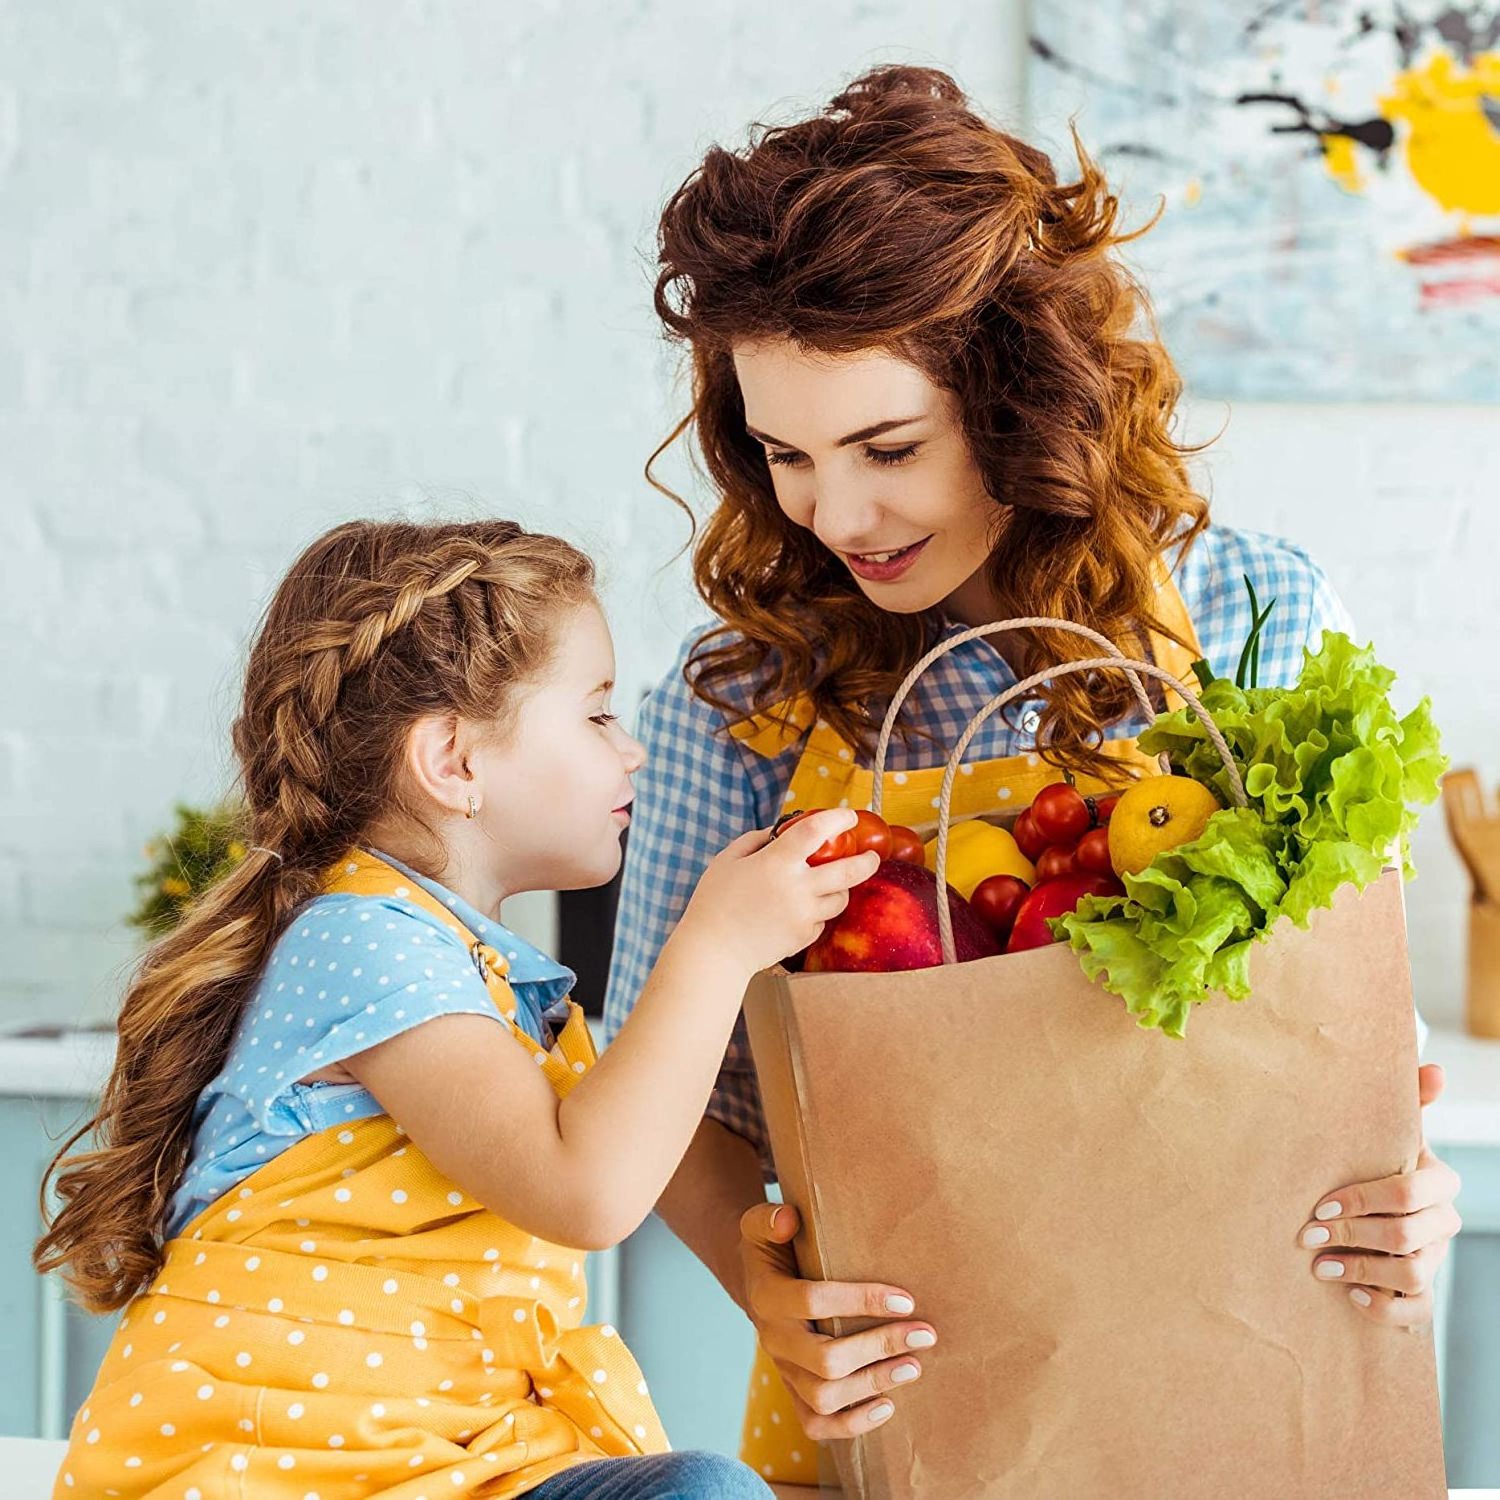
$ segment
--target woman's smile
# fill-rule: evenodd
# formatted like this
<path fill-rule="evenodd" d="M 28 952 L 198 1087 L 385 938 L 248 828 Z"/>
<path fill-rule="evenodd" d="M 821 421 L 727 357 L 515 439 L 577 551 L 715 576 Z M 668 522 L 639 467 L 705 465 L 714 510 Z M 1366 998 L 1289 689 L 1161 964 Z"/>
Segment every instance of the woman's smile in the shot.
<path fill-rule="evenodd" d="M 859 577 L 870 582 L 891 582 L 901 577 L 910 570 L 932 539 L 931 535 L 916 542 L 894 550 L 858 553 L 847 552 L 843 554 L 851 570 Z"/>

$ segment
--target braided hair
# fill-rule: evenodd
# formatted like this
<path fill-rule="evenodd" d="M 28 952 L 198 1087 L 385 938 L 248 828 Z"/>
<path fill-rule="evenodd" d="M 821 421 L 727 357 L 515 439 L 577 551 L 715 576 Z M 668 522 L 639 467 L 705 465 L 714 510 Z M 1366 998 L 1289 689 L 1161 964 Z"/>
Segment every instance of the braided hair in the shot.
<path fill-rule="evenodd" d="M 190 908 L 180 925 L 146 952 L 129 984 L 119 1016 L 117 1058 L 96 1112 L 57 1152 L 41 1185 L 45 1219 L 50 1185 L 60 1205 L 33 1253 L 38 1271 L 62 1270 L 79 1301 L 94 1312 L 119 1308 L 159 1270 L 166 1215 L 192 1146 L 194 1107 L 201 1091 L 222 1069 L 244 1005 L 273 946 L 304 903 L 319 893 L 328 868 L 392 812 L 423 828 L 423 812 L 408 795 L 401 767 L 409 728 L 426 715 L 454 715 L 504 731 L 516 690 L 546 672 L 565 610 L 594 599 L 594 565 L 568 543 L 504 521 L 425 524 L 359 521 L 339 526 L 306 548 L 277 590 L 250 649 L 241 710 L 231 731 L 250 821 L 248 857 Z M 89 1149 L 68 1154 L 86 1136 Z"/>

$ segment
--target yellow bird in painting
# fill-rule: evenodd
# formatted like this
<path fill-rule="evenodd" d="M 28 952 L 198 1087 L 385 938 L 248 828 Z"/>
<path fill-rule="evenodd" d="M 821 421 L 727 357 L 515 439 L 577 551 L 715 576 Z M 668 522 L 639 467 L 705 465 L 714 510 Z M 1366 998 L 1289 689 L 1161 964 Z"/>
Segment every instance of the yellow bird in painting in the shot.
<path fill-rule="evenodd" d="M 1379 100 L 1384 118 L 1405 123 L 1404 156 L 1415 181 L 1445 210 L 1470 215 L 1500 214 L 1500 51 L 1476 55 L 1472 68 L 1461 67 L 1449 53 L 1434 53 L 1424 66 L 1404 71 L 1394 79 L 1392 91 Z"/>

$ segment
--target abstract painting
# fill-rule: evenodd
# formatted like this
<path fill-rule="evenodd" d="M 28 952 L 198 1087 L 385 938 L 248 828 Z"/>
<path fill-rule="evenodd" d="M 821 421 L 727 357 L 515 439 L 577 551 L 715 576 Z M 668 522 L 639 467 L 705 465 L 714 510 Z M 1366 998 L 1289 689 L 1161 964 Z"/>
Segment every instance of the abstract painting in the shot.
<path fill-rule="evenodd" d="M 1093 0 L 1032 0 L 1028 97 L 1031 133 L 1069 174 L 1069 120 L 1121 196 L 1126 223 L 1139 226 L 1161 208 L 1160 222 L 1123 252 L 1151 292 L 1164 338 L 1194 394 L 1255 399 L 1500 401 L 1500 0 L 1469 4 L 1335 0 L 1136 0 L 1112 6 Z"/>

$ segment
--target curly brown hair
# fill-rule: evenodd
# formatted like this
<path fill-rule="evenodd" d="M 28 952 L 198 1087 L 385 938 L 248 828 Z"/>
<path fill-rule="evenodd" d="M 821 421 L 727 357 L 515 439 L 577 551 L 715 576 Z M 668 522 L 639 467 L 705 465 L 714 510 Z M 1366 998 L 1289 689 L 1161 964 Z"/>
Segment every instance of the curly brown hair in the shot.
<path fill-rule="evenodd" d="M 57 1152 L 41 1185 L 44 1220 L 52 1182 L 61 1205 L 33 1252 L 38 1271 L 62 1270 L 80 1301 L 94 1312 L 118 1308 L 157 1272 L 170 1199 L 189 1157 L 198 1095 L 223 1067 L 242 1009 L 267 956 L 299 907 L 320 892 L 328 868 L 392 810 L 437 839 L 406 791 L 401 769 L 408 729 L 426 715 L 457 715 L 505 734 L 518 688 L 539 678 L 553 657 L 564 611 L 595 599 L 591 560 L 565 542 L 506 521 L 420 524 L 360 521 L 334 528 L 302 552 L 273 598 L 249 655 L 241 711 L 232 729 L 249 820 L 247 857 L 189 909 L 180 925 L 146 952 L 121 1003 L 116 1059 L 97 1111 Z M 441 865 L 441 843 L 434 843 L 429 874 Z M 87 1135 L 90 1148 L 70 1157 L 70 1148 Z"/>
<path fill-rule="evenodd" d="M 749 436 L 732 354 L 736 342 L 781 338 L 822 354 L 889 349 L 957 397 L 966 442 L 997 510 L 989 577 L 1009 616 L 1057 616 L 1088 624 L 1135 652 L 1152 630 L 1171 635 L 1153 609 L 1163 553 L 1188 545 L 1207 524 L 1207 503 L 1190 486 L 1182 446 L 1169 433 L 1181 382 L 1153 330 L 1146 296 L 1110 250 L 1135 236 L 1117 229 L 1118 202 L 1074 135 L 1080 176 L 1060 184 L 1047 155 L 979 118 L 948 74 L 895 65 L 867 72 L 809 120 L 754 130 L 744 150 L 711 149 L 660 216 L 656 310 L 668 330 L 691 348 L 693 408 L 647 463 L 651 483 L 682 505 L 652 474 L 652 463 L 691 428 L 720 500 L 694 543 L 695 584 L 722 624 L 696 646 L 686 668 L 695 693 L 737 719 L 747 710 L 723 688 L 746 675 L 756 683 L 750 714 L 803 694 L 847 739 L 868 749 L 878 709 L 931 639 L 934 618 L 889 613 L 868 600 L 832 553 L 779 510 L 763 448 Z M 1039 734 L 1053 760 L 1085 771 L 1108 769 L 1096 746 L 1132 706 L 1127 682 L 1113 676 L 1061 678 L 1048 694 Z M 1077 657 L 1077 638 L 1045 631 L 1031 641 L 1028 670 Z"/>

